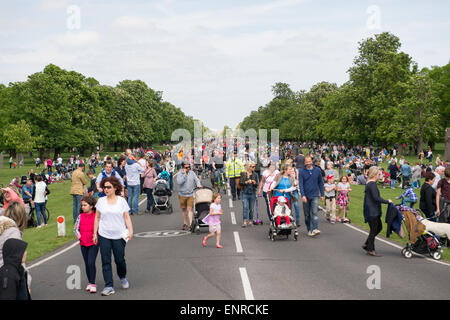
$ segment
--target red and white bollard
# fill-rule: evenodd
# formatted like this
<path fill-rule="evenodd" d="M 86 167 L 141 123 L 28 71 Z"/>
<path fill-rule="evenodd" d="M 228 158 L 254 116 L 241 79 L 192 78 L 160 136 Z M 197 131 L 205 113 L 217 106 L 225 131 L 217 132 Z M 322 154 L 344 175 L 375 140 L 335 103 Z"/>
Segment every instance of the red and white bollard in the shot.
<path fill-rule="evenodd" d="M 57 219 L 57 224 L 58 236 L 60 237 L 64 237 L 66 236 L 66 232 L 65 217 L 63 216 L 59 216 Z"/>

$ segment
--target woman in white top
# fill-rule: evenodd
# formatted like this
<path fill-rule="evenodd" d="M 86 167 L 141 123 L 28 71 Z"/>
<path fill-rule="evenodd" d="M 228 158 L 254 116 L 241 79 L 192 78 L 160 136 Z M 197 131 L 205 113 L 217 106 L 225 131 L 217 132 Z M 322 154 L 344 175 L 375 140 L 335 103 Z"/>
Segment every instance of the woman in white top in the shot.
<path fill-rule="evenodd" d="M 125 246 L 127 241 L 132 239 L 133 235 L 133 228 L 129 213 L 130 209 L 126 200 L 120 196 L 123 188 L 119 180 L 116 177 L 113 176 L 102 179 L 101 186 L 107 196 L 99 199 L 96 205 L 96 217 L 94 225 L 93 243 L 99 243 L 102 263 L 102 268 L 105 285 L 102 295 L 110 295 L 114 293 L 111 259 L 111 253 L 113 253 L 118 275 L 121 281 L 122 287 L 125 289 L 129 288 L 129 284 L 126 278 Z"/>
<path fill-rule="evenodd" d="M 35 187 L 34 198 L 33 198 L 35 206 L 37 221 L 38 223 L 37 228 L 40 228 L 47 225 L 47 219 L 45 207 L 46 207 L 46 197 L 49 192 L 46 184 L 43 180 L 42 176 L 38 174 L 35 178 L 36 182 Z M 44 222 L 45 223 L 41 224 L 41 215 L 43 216 Z"/>
<path fill-rule="evenodd" d="M 276 169 L 276 165 L 274 162 L 270 162 L 268 169 L 265 170 L 262 175 L 261 181 L 258 187 L 257 195 L 261 197 L 261 189 L 262 191 L 262 195 L 265 200 L 266 205 L 267 209 L 267 213 L 270 220 L 271 218 L 270 209 L 270 205 L 269 192 L 271 184 L 273 183 L 277 176 L 280 172 Z"/>

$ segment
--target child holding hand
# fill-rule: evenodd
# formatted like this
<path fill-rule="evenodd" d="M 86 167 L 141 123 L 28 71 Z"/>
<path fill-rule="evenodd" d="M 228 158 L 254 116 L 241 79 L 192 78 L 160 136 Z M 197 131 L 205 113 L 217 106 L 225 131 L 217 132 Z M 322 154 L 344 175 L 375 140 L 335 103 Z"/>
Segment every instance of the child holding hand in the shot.
<path fill-rule="evenodd" d="M 207 240 L 212 237 L 216 234 L 217 235 L 216 244 L 216 248 L 224 248 L 220 245 L 221 231 L 221 226 L 220 217 L 223 213 L 223 210 L 221 208 L 221 195 L 218 193 L 213 193 L 213 202 L 210 207 L 210 213 L 202 220 L 209 225 L 209 229 L 210 233 L 205 237 L 203 237 L 202 241 L 202 245 L 205 247 L 207 244 Z"/>
<path fill-rule="evenodd" d="M 81 250 L 85 265 L 87 277 L 88 277 L 88 284 L 85 290 L 91 293 L 96 293 L 96 267 L 95 263 L 99 247 L 93 241 L 95 216 L 96 212 L 95 208 L 96 200 L 93 196 L 86 196 L 81 201 L 81 212 L 75 223 L 74 232 L 77 237 L 80 241 Z"/>

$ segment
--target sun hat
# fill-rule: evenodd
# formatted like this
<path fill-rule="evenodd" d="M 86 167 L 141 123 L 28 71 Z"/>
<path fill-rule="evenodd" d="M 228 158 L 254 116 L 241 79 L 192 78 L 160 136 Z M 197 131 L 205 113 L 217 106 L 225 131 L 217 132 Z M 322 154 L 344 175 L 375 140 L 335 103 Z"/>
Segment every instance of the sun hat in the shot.
<path fill-rule="evenodd" d="M 280 196 L 278 199 L 279 204 L 280 202 L 285 203 L 286 203 L 286 198 L 284 196 Z"/>

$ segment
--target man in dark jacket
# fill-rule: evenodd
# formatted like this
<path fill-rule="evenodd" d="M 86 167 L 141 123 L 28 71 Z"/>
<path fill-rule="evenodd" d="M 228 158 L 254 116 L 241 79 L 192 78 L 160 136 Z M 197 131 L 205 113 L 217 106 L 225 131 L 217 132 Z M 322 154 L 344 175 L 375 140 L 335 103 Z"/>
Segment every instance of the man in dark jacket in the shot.
<path fill-rule="evenodd" d="M 312 157 L 305 157 L 305 168 L 299 171 L 299 185 L 302 198 L 305 217 L 305 222 L 309 236 L 315 236 L 319 234 L 318 225 L 318 218 L 319 192 L 320 190 L 321 200 L 324 200 L 324 184 L 320 167 L 313 166 Z"/>
<path fill-rule="evenodd" d="M 18 239 L 11 238 L 5 241 L 3 248 L 3 258 L 4 264 L 0 269 L 0 300 L 18 300 L 29 298 L 27 286 L 24 286 L 24 281 L 26 284 L 26 274 L 22 264 L 26 258 L 26 253 L 27 243 Z M 26 289 L 28 297 L 23 297 L 23 293 Z M 26 288 L 25 290 L 21 288 Z"/>

